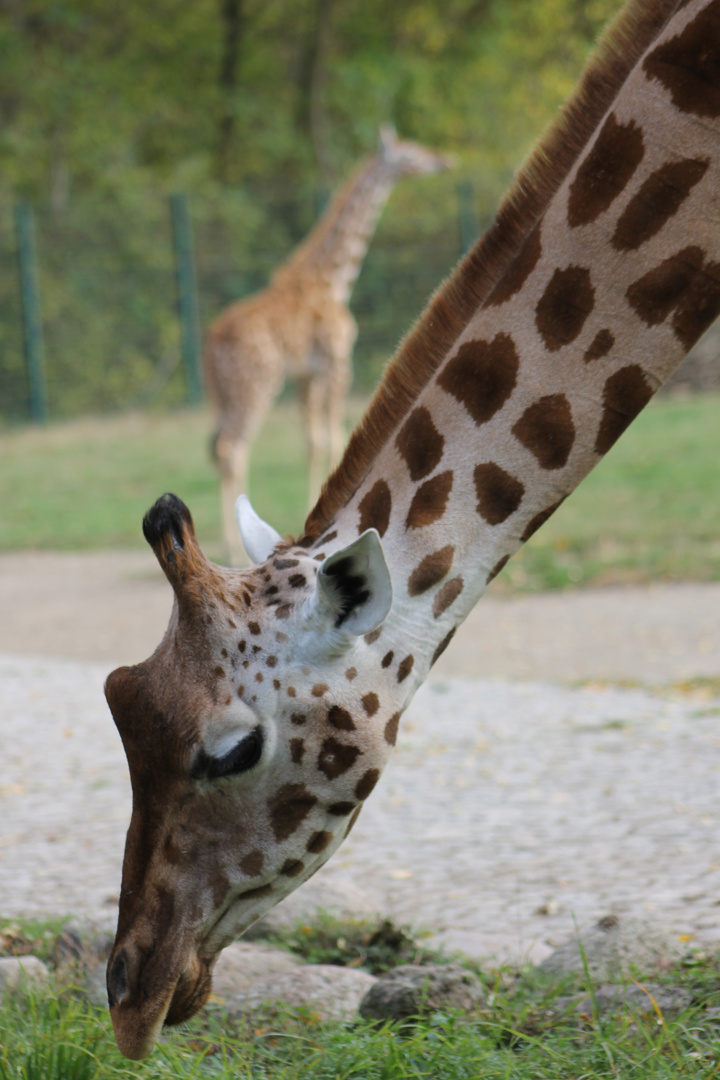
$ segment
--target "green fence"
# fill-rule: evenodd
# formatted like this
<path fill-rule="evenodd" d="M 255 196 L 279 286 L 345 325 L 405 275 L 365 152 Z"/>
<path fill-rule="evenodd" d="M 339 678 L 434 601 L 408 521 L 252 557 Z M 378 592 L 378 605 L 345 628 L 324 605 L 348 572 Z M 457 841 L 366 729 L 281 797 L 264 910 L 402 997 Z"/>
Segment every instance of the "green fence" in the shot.
<path fill-rule="evenodd" d="M 61 214 L 24 204 L 0 210 L 0 419 L 6 422 L 62 417 L 147 406 L 172 407 L 201 398 L 198 363 L 202 330 L 225 305 L 265 285 L 272 271 L 312 226 L 318 203 L 317 193 L 272 198 L 247 190 L 229 190 L 213 198 L 128 194 L 113 199 L 79 198 Z M 375 383 L 384 362 L 436 286 L 480 230 L 471 187 L 444 176 L 399 184 L 380 223 L 351 300 L 360 331 L 355 353 L 355 383 L 365 389 Z"/>

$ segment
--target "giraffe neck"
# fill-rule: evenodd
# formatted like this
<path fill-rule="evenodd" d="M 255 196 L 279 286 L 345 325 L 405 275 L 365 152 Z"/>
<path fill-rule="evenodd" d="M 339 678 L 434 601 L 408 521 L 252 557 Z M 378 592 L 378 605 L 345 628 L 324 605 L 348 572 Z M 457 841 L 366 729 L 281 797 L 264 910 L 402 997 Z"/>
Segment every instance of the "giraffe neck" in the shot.
<path fill-rule="evenodd" d="M 471 308 L 411 396 L 402 400 L 402 375 L 407 372 L 407 350 L 395 361 L 369 415 L 305 527 L 309 536 L 331 526 L 336 538 L 319 542 L 324 552 L 372 526 L 380 532 L 394 584 L 394 607 L 373 647 L 387 655 L 401 649 L 413 659 L 406 683 L 408 697 L 499 569 L 597 463 L 720 311 L 720 232 L 714 207 L 720 184 L 720 0 L 693 0 L 684 4 L 665 4 L 665 18 L 657 18 L 661 4 L 635 4 L 657 19 L 651 35 L 543 207 L 529 215 L 512 253 L 490 287 L 479 282 L 482 259 L 471 259 L 459 281 L 476 301 L 459 296 L 456 278 L 444 300 Z M 413 349 L 437 353 L 437 302 L 411 339 Z M 363 474 L 353 472 L 355 455 L 365 464 Z M 385 409 L 385 427 L 376 417 Z"/>
<path fill-rule="evenodd" d="M 378 154 L 364 162 L 333 199 L 315 228 L 274 277 L 275 282 L 300 275 L 319 278 L 330 287 L 336 300 L 342 304 L 348 301 L 379 218 L 396 180 L 392 167 Z"/>

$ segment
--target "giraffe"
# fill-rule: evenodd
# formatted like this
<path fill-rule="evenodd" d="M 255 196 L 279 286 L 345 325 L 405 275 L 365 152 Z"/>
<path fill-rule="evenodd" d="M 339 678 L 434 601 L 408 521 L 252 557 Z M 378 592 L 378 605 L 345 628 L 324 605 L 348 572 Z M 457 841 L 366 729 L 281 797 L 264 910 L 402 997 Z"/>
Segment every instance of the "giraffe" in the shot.
<path fill-rule="evenodd" d="M 164 496 L 147 512 L 143 530 L 175 592 L 167 634 L 149 661 L 111 673 L 105 691 L 127 754 L 134 796 L 125 852 L 117 934 L 108 964 L 108 996 L 118 1046 L 131 1059 L 148 1054 L 162 1025 L 178 1023 L 197 1012 L 210 992 L 213 963 L 222 948 L 320 867 L 353 827 L 395 744 L 402 712 L 461 622 L 509 557 L 534 533 L 609 449 L 720 310 L 720 0 L 631 0 L 610 26 L 569 103 L 524 166 L 488 232 L 438 293 L 400 348 L 297 541 L 284 540 L 240 498 L 237 519 L 255 567 L 240 572 L 209 563 L 195 538 L 190 512 L 176 496 Z"/>
<path fill-rule="evenodd" d="M 287 376 L 297 379 L 306 428 L 310 506 L 319 493 L 327 439 L 332 463 L 336 464 L 342 454 L 344 405 L 351 378 L 351 356 L 358 328 L 347 304 L 381 213 L 397 180 L 404 176 L 433 174 L 451 167 L 451 159 L 410 141 L 399 139 L 390 126 L 380 128 L 377 153 L 365 161 L 337 194 L 321 219 L 305 240 L 275 272 L 267 288 L 228 307 L 209 328 L 204 354 L 205 383 L 218 420 L 214 448 L 221 479 L 221 499 L 224 541 L 233 565 L 239 565 L 243 554 L 235 522 L 234 507 L 237 495 L 248 490 L 247 480 L 249 447 Z"/>

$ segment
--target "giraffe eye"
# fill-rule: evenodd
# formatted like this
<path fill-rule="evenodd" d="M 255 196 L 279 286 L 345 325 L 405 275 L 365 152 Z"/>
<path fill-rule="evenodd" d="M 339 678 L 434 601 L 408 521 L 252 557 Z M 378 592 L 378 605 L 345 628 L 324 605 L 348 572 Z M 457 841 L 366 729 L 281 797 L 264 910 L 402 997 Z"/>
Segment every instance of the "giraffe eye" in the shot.
<path fill-rule="evenodd" d="M 248 771 L 258 764 L 262 755 L 263 745 L 263 735 L 261 727 L 257 727 L 240 741 L 227 753 L 221 757 L 213 757 L 201 750 L 191 770 L 191 778 L 196 779 L 204 778 L 211 780 L 238 774 Z"/>

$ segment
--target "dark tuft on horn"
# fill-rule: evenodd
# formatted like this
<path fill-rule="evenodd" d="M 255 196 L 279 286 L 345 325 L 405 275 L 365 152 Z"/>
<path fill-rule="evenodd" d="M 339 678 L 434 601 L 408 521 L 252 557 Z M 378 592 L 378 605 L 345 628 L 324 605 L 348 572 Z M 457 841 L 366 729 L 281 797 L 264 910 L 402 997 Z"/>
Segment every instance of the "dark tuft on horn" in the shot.
<path fill-rule="evenodd" d="M 155 549 L 159 542 L 167 535 L 171 535 L 175 549 L 180 551 L 184 551 L 184 533 L 186 529 L 193 535 L 194 529 L 192 518 L 187 506 L 175 494 L 165 493 L 155 503 L 146 514 L 143 519 L 143 534 L 148 543 Z"/>

